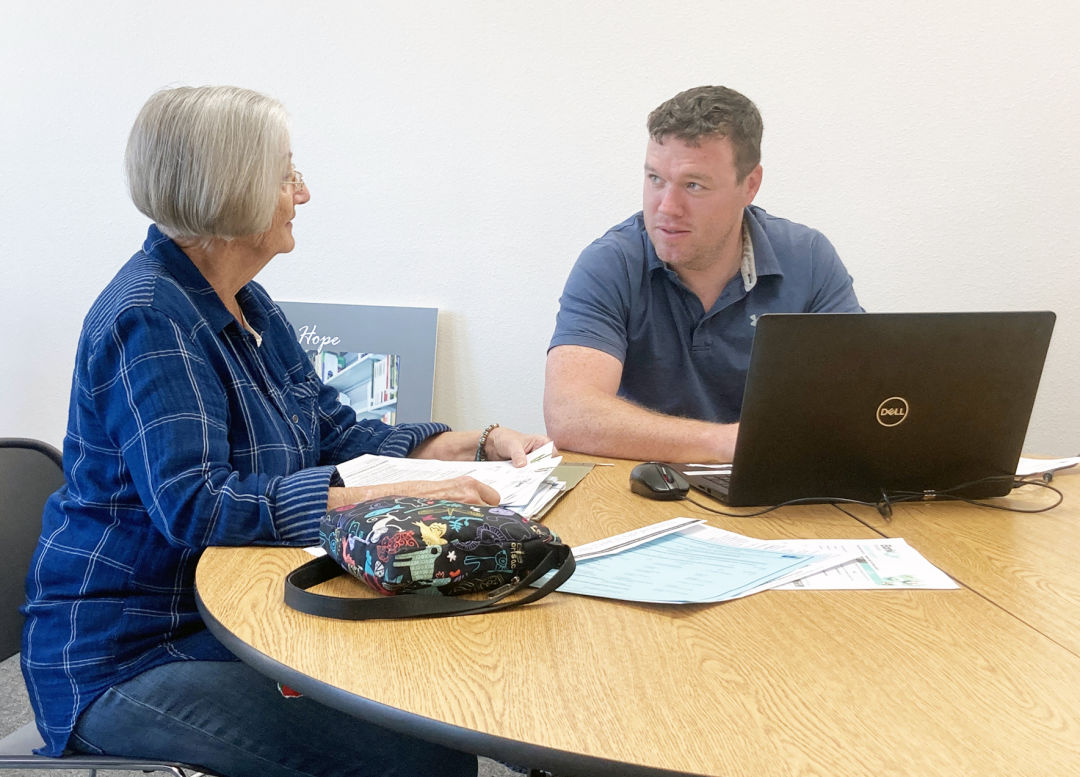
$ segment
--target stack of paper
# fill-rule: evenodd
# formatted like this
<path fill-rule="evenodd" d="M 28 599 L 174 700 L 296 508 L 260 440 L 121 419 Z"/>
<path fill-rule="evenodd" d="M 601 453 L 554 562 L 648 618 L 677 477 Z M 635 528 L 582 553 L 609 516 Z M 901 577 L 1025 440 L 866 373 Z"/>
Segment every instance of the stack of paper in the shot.
<path fill-rule="evenodd" d="M 529 454 L 526 466 L 518 468 L 506 461 L 495 462 L 451 461 L 390 457 L 366 454 L 338 465 L 337 469 L 346 486 L 368 486 L 412 480 L 447 480 L 462 476 L 470 476 L 496 490 L 500 496 L 500 505 L 510 508 L 527 518 L 535 515 L 563 491 L 565 484 L 552 476 L 552 472 L 561 462 L 561 456 L 553 456 L 554 448 L 551 442 Z"/>
<path fill-rule="evenodd" d="M 766 541 L 743 536 L 707 525 L 702 519 L 676 518 L 575 548 L 577 568 L 573 576 L 557 590 L 561 592 L 649 603 L 697 603 L 725 601 L 769 589 L 808 590 L 867 588 L 953 588 L 957 585 L 901 540 L 794 540 Z"/>
<path fill-rule="evenodd" d="M 818 560 L 815 556 L 740 548 L 727 548 L 712 541 L 706 536 L 692 537 L 681 530 L 701 523 L 700 519 L 677 518 L 573 549 L 577 565 L 573 576 L 557 590 L 564 592 L 641 602 L 666 603 L 719 602 L 745 595 L 779 578 L 787 578 L 792 572 Z"/>
<path fill-rule="evenodd" d="M 825 539 L 759 540 L 702 524 L 688 529 L 687 533 L 706 532 L 715 540 L 732 546 L 811 554 L 824 558 L 828 562 L 818 568 L 807 567 L 801 576 L 780 581 L 769 587 L 784 590 L 920 589 L 951 589 L 959 587 L 949 576 L 934 566 L 901 538 L 859 539 Z"/>

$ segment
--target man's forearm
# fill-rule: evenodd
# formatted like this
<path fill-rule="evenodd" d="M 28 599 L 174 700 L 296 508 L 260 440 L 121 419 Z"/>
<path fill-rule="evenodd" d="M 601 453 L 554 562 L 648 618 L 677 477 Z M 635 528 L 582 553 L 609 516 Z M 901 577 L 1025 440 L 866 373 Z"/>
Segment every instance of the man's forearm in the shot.
<path fill-rule="evenodd" d="M 590 454 L 637 460 L 661 460 L 681 462 L 700 461 L 731 461 L 738 428 L 737 424 L 720 424 L 665 415 L 647 409 L 620 398 L 593 394 L 566 399 L 545 399 L 545 417 L 548 433 L 560 449 Z"/>

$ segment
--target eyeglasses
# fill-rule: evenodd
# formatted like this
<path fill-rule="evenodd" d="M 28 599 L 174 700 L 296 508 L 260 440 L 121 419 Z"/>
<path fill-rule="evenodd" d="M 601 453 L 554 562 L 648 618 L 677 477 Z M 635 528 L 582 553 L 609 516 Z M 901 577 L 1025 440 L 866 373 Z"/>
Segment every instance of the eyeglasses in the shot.
<path fill-rule="evenodd" d="M 291 185 L 295 187 L 295 193 L 304 192 L 305 186 L 303 175 L 297 169 L 292 168 L 289 174 L 282 182 L 283 185 Z"/>

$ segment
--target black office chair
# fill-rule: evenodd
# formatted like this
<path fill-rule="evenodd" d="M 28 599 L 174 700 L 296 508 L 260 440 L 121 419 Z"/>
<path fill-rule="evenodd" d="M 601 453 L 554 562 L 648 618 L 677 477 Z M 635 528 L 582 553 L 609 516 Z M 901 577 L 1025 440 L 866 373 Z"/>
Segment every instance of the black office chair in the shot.
<path fill-rule="evenodd" d="M 19 438 L 0 438 L 0 548 L 4 549 L 5 560 L 0 564 L 0 661 L 6 660 L 20 651 L 23 619 L 18 609 L 25 599 L 25 579 L 41 528 L 41 516 L 45 501 L 64 481 L 60 451 L 52 446 L 36 440 Z M 192 777 L 206 773 L 202 768 L 182 763 L 122 757 L 76 755 L 57 758 L 35 755 L 33 750 L 44 745 L 34 723 L 30 722 L 0 740 L 0 769 L 48 770 L 88 769 L 91 777 L 100 769 L 150 772 L 167 771 L 178 777 Z"/>

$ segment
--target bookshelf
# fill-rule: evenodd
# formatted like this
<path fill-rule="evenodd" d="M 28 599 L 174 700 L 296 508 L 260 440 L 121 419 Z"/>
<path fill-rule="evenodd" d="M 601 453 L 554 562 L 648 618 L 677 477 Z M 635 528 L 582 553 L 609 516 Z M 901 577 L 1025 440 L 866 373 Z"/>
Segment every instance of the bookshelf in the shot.
<path fill-rule="evenodd" d="M 430 421 L 433 392 L 438 310 L 434 308 L 356 305 L 286 301 L 278 303 L 293 327 L 298 341 L 307 353 L 321 379 L 328 385 L 338 390 L 343 402 L 352 406 L 360 418 L 380 419 L 388 423 Z"/>
<path fill-rule="evenodd" d="M 334 361 L 339 370 L 329 375 L 321 375 L 326 384 L 338 390 L 343 403 L 350 405 L 360 418 L 377 418 L 387 423 L 396 423 L 397 409 L 399 356 L 392 354 L 378 354 L 368 353 L 339 355 L 323 351 L 335 357 Z M 354 356 L 355 360 L 340 364 L 349 356 Z"/>

